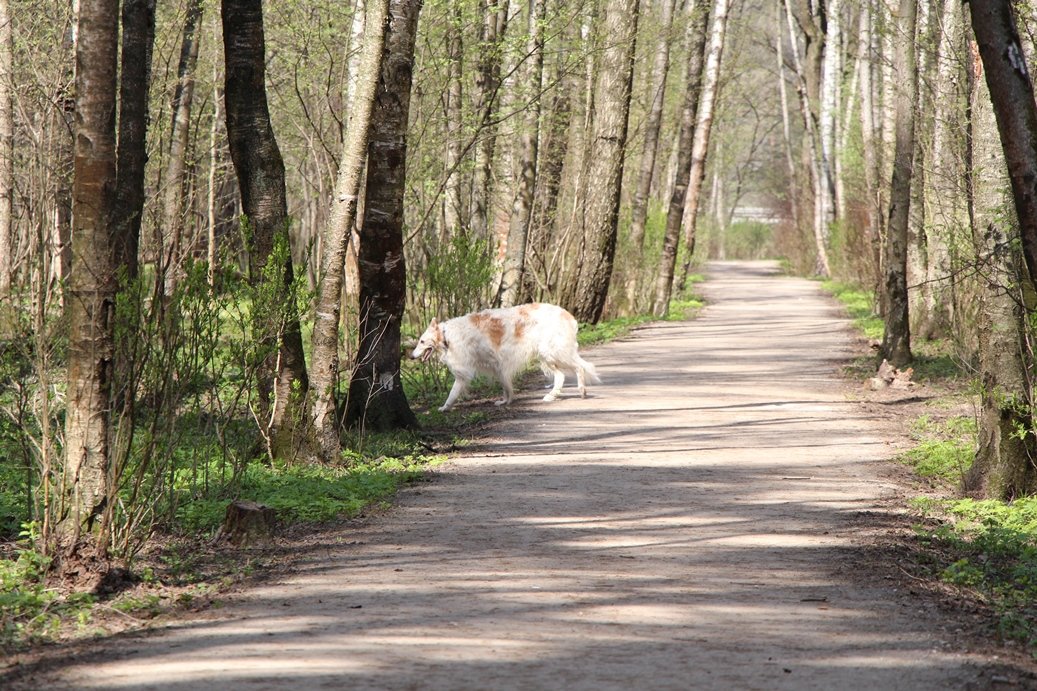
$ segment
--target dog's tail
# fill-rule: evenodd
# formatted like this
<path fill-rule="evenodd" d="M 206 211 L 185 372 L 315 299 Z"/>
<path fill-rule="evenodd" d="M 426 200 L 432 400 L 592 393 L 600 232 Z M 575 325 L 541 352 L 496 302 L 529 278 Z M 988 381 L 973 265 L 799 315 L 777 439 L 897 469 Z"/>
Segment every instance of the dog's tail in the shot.
<path fill-rule="evenodd" d="M 585 373 L 587 380 L 594 384 L 601 384 L 601 380 L 596 370 L 595 366 L 578 355 L 576 357 L 576 363 Z"/>

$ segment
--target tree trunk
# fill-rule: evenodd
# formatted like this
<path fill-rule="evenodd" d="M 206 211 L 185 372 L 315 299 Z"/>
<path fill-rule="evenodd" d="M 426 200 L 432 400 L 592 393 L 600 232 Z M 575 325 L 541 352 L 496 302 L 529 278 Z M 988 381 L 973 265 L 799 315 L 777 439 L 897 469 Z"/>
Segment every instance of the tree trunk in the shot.
<path fill-rule="evenodd" d="M 8 0 L 0 0 L 0 301 L 9 296 L 11 287 L 13 267 L 12 249 L 13 245 L 14 153 L 14 49 L 12 19 Z"/>
<path fill-rule="evenodd" d="M 912 360 L 910 341 L 909 306 L 907 283 L 907 267 L 908 235 L 914 150 L 915 122 L 914 112 L 918 78 L 915 66 L 916 60 L 914 39 L 917 15 L 917 0 L 900 0 L 898 13 L 901 38 L 897 45 L 896 62 L 901 72 L 900 87 L 897 91 L 895 152 L 890 194 L 890 206 L 886 248 L 885 289 L 887 304 L 882 354 L 895 367 L 902 368 Z"/>
<path fill-rule="evenodd" d="M 666 83 L 669 71 L 672 22 L 676 0 L 661 0 L 662 11 L 660 33 L 651 74 L 650 83 L 652 100 L 644 127 L 644 143 L 634 196 L 631 207 L 631 226 L 629 239 L 632 257 L 641 258 L 643 248 L 649 198 L 654 177 L 665 98 Z M 631 266 L 626 285 L 626 309 L 628 313 L 636 313 L 638 288 L 641 279 L 639 267 Z"/>
<path fill-rule="evenodd" d="M 918 335 L 923 338 L 949 334 L 953 321 L 954 292 L 950 243 L 959 230 L 965 227 L 966 206 L 960 192 L 963 173 L 958 150 L 955 146 L 952 123 L 962 122 L 961 88 L 958 84 L 959 60 L 955 49 L 962 44 L 962 6 L 958 0 L 943 0 L 936 57 L 935 96 L 933 107 L 932 175 L 927 190 L 927 212 L 933 222 L 927 237 L 928 262 L 926 267 L 925 312 L 928 318 L 919 326 Z"/>
<path fill-rule="evenodd" d="M 125 0 L 122 9 L 122 46 L 119 106 L 117 177 L 116 193 L 113 220 L 119 227 L 116 237 L 119 244 L 116 250 L 118 263 L 125 267 L 128 279 L 137 278 L 139 262 L 138 254 L 145 196 L 145 170 L 148 156 L 146 147 L 152 55 L 155 32 L 155 0 Z"/>
<path fill-rule="evenodd" d="M 823 239 L 826 249 L 831 225 L 838 217 L 840 210 L 836 208 L 836 161 L 838 156 L 836 134 L 840 111 L 840 91 L 842 87 L 842 0 L 828 0 L 825 4 L 825 32 L 824 49 L 821 68 L 821 96 L 819 104 L 819 120 L 822 181 L 820 210 L 823 224 Z"/>
<path fill-rule="evenodd" d="M 729 4 L 728 0 L 714 0 L 713 17 L 710 41 L 703 78 L 702 97 L 699 108 L 692 150 L 688 189 L 685 196 L 682 220 L 685 241 L 684 258 L 676 286 L 679 292 L 683 291 L 693 258 L 696 237 L 697 219 L 714 112 L 720 85 L 720 68 L 725 41 Z"/>
<path fill-rule="evenodd" d="M 782 122 L 784 151 L 786 160 L 788 180 L 788 199 L 793 227 L 799 231 L 801 222 L 799 181 L 798 167 L 795 162 L 791 132 L 791 118 L 789 113 L 783 40 L 784 31 L 780 29 L 784 24 L 783 1 L 779 0 L 776 4 L 777 13 L 776 20 L 778 29 L 775 33 L 775 51 L 777 60 L 778 82 Z"/>
<path fill-rule="evenodd" d="M 347 422 L 369 430 L 382 431 L 417 427 L 417 420 L 409 406 L 400 380 L 401 322 L 405 306 L 406 276 L 403 248 L 404 199 L 406 176 L 407 130 L 416 33 L 421 0 L 389 0 L 389 29 L 385 42 L 369 137 L 365 214 L 358 251 L 360 280 L 360 340 L 356 365 L 350 383 L 346 414 Z"/>
<path fill-rule="evenodd" d="M 987 2 L 970 2 L 971 19 L 992 102 L 1010 179 L 1015 208 L 1018 218 L 1025 260 L 1030 279 L 1037 287 L 1037 106 L 1032 85 L 1009 0 L 991 0 Z"/>
<path fill-rule="evenodd" d="M 709 14 L 709 5 L 696 3 L 687 5 L 693 14 L 689 24 L 688 59 L 678 138 L 676 172 L 667 210 L 666 223 L 657 276 L 652 312 L 657 317 L 665 316 L 668 308 L 672 287 L 680 235 L 682 216 L 690 174 L 692 151 L 703 73 Z"/>
<path fill-rule="evenodd" d="M 119 17 L 118 0 L 94 0 L 80 5 L 76 54 L 76 95 L 73 200 L 74 209 L 73 260 L 68 296 L 69 330 L 64 467 L 58 490 L 56 564 L 60 574 L 74 579 L 106 567 L 107 556 L 104 538 L 94 538 L 95 522 L 108 501 L 109 437 L 115 302 L 117 290 L 115 244 L 110 223 L 116 178 L 115 119 Z"/>
<path fill-rule="evenodd" d="M 158 224 L 159 232 L 164 229 L 165 233 L 160 242 L 156 242 L 156 248 L 161 248 L 162 254 L 158 264 L 159 274 L 164 282 L 164 295 L 171 296 L 182 277 L 182 246 L 186 223 L 185 214 L 185 192 L 188 149 L 191 130 L 191 116 L 200 38 L 199 28 L 202 16 L 201 0 L 191 0 L 187 8 L 177 74 L 178 78 L 173 98 L 169 158 L 164 177 L 163 223 Z"/>
<path fill-rule="evenodd" d="M 586 192 L 584 214 L 584 252 L 581 258 L 576 293 L 566 298 L 570 311 L 579 321 L 596 323 L 602 316 L 611 279 L 616 242 L 620 196 L 629 111 L 639 5 L 639 0 L 607 0 L 604 9 L 603 36 L 607 37 L 597 68 L 593 125 L 588 174 L 584 182 Z"/>
<path fill-rule="evenodd" d="M 444 245 L 460 228 L 462 215 L 461 172 L 458 168 L 462 154 L 462 146 L 461 142 L 463 117 L 462 102 L 463 54 L 462 31 L 463 26 L 462 9 L 459 0 L 454 0 L 447 23 L 447 39 L 448 63 L 447 74 L 448 86 L 446 96 L 446 135 L 447 139 L 444 152 L 444 167 L 447 177 L 444 188 L 443 203 L 443 219 L 440 237 L 440 245 Z"/>
<path fill-rule="evenodd" d="M 804 130 L 805 155 L 808 161 L 813 193 L 813 231 L 816 255 L 815 273 L 826 278 L 831 274 L 828 252 L 828 236 L 829 220 L 826 214 L 825 187 L 828 176 L 825 167 L 818 119 L 821 75 L 821 35 L 818 18 L 814 14 L 813 5 L 802 0 L 795 4 L 790 0 L 784 0 L 794 66 L 798 80 L 798 91 Z M 795 27 L 797 21 L 802 30 L 805 44 L 803 59 L 800 55 Z"/>
<path fill-rule="evenodd" d="M 540 122 L 540 96 L 543 71 L 543 27 L 546 5 L 544 0 L 527 0 L 528 35 L 525 89 L 529 101 L 526 107 L 519 149 L 518 174 L 514 201 L 512 207 L 500 287 L 499 301 L 502 306 L 514 306 L 519 300 L 523 283 L 533 199 L 535 190 Z"/>
<path fill-rule="evenodd" d="M 1032 459 L 1037 456 L 1032 434 L 1018 435 L 1018 430 L 1033 430 L 1033 391 L 1028 377 L 1033 367 L 1031 348 L 1024 346 L 1027 323 L 1023 297 L 1027 273 L 1032 284 L 1034 273 L 1022 265 L 1029 262 L 1023 214 L 1029 212 L 1025 179 L 1017 181 L 1015 175 L 1025 175 L 1034 144 L 1035 123 L 1033 97 L 1009 3 L 991 2 L 977 7 L 970 3 L 972 26 L 978 45 L 972 48 L 981 57 L 986 84 L 982 84 L 976 72 L 972 100 L 972 203 L 974 240 L 978 255 L 989 262 L 983 273 L 986 279 L 976 327 L 979 335 L 981 394 L 979 445 L 974 463 L 965 479 L 966 492 L 1006 500 L 1037 492 L 1037 470 Z M 1017 241 L 1011 228 L 1002 226 L 1006 164 L 1016 208 L 1024 258 L 1020 258 Z M 1029 195 L 1032 200 L 1034 177 L 1029 178 Z M 1001 147 L 997 145 L 995 130 L 1000 133 Z M 1022 204 L 1017 186 L 1024 188 Z M 987 104 L 993 103 L 993 114 Z"/>
<path fill-rule="evenodd" d="M 289 406 L 308 386 L 299 320 L 292 294 L 294 271 L 289 247 L 284 163 L 271 125 L 266 96 L 265 71 L 265 41 L 261 0 L 222 0 L 225 65 L 225 99 L 229 147 L 239 184 L 243 211 L 247 221 L 249 279 L 256 288 L 268 283 L 274 296 L 270 305 L 257 305 L 254 326 L 255 338 L 264 356 L 264 364 L 260 372 L 260 426 L 270 454 L 276 456 L 288 451 L 290 440 L 282 437 L 287 431 Z M 271 259 L 279 263 L 268 268 Z"/>
<path fill-rule="evenodd" d="M 1031 494 L 1037 487 L 1037 474 L 1032 461 L 1035 451 L 1031 435 L 1020 438 L 1018 429 L 1032 429 L 1033 421 L 1029 413 L 1032 394 L 1027 378 L 1028 366 L 1023 345 L 1026 320 L 1022 296 L 1022 257 L 1003 219 L 1007 184 L 1004 158 L 998 144 L 994 114 L 990 109 L 989 91 L 975 73 L 972 101 L 972 186 L 970 190 L 973 238 L 977 256 L 984 260 L 982 288 L 976 326 L 979 339 L 979 374 L 981 385 L 981 408 L 979 418 L 979 444 L 974 462 L 965 478 L 964 489 L 971 494 L 1003 499 Z"/>
<path fill-rule="evenodd" d="M 363 169 L 366 158 L 371 117 L 382 57 L 389 0 L 367 0 L 366 27 L 354 98 L 351 102 L 351 114 L 339 166 L 338 178 L 322 245 L 322 275 L 319 283 L 311 352 L 312 358 L 310 394 L 312 398 L 310 413 L 319 454 L 326 463 L 337 460 L 341 451 L 338 418 L 336 411 L 335 391 L 339 376 L 339 326 L 342 308 L 341 300 L 346 251 L 355 219 Z"/>
<path fill-rule="evenodd" d="M 474 105 L 477 113 L 481 113 L 483 122 L 488 124 L 492 119 L 492 114 L 499 102 L 500 71 L 503 41 L 508 19 L 508 0 L 480 0 L 480 8 L 483 21 L 480 38 L 478 70 L 476 75 Z M 474 236 L 481 239 L 489 238 L 489 227 L 492 169 L 496 140 L 496 126 L 485 125 L 476 146 L 472 193 L 472 213 L 469 225 Z"/>

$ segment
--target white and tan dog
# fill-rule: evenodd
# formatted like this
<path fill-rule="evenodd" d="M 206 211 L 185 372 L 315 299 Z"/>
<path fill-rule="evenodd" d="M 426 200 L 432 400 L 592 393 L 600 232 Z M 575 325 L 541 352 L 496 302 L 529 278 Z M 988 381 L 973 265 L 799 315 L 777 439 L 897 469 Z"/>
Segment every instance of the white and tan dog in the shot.
<path fill-rule="evenodd" d="M 561 394 L 566 372 L 575 372 L 581 398 L 586 396 L 586 378 L 595 384 L 600 381 L 593 365 L 579 356 L 577 341 L 578 322 L 569 312 L 558 306 L 542 303 L 534 303 L 508 308 L 490 309 L 439 322 L 434 318 L 420 338 L 410 357 L 427 361 L 437 354 L 456 379 L 441 411 L 450 410 L 475 376 L 480 373 L 495 376 L 503 386 L 504 396 L 496 405 L 505 405 L 513 399 L 513 377 L 534 359 L 538 359 L 545 373 L 553 376 L 553 387 L 543 400 L 552 402 Z"/>

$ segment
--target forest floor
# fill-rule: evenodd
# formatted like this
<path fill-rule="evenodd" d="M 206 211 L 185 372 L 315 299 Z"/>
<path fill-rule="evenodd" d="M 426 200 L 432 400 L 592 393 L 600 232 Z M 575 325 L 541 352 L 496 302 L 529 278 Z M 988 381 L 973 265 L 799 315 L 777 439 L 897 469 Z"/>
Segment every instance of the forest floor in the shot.
<path fill-rule="evenodd" d="M 911 522 L 905 501 L 924 489 L 892 458 L 909 443 L 905 424 L 928 400 L 926 389 L 874 393 L 845 378 L 840 369 L 865 352 L 839 307 L 814 282 L 782 276 L 773 262 L 711 263 L 703 290 L 708 304 L 696 321 L 651 324 L 616 342 L 585 352 L 605 381 L 583 401 L 572 393 L 552 404 L 540 403 L 540 392 L 526 388 L 508 414 L 464 452 L 403 491 L 390 509 L 280 545 L 291 565 L 207 609 L 143 632 L 51 647 L 2 681 L 8 688 L 293 689 L 972 689 L 1037 687 L 1033 659 L 988 642 L 978 613 L 951 594 L 920 581 L 899 564 Z"/>

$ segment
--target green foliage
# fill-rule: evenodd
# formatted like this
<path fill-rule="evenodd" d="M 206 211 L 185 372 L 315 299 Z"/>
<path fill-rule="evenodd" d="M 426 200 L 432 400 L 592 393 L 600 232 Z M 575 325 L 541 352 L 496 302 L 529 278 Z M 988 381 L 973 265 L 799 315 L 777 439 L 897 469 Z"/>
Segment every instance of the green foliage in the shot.
<path fill-rule="evenodd" d="M 371 504 L 391 496 L 400 485 L 418 478 L 428 465 L 441 462 L 442 458 L 410 454 L 399 457 L 380 456 L 373 459 L 360 458 L 354 453 L 346 452 L 348 463 L 342 466 L 286 465 L 278 463 L 272 466 L 251 463 L 242 475 L 235 497 L 257 501 L 274 509 L 280 521 L 290 523 L 326 521 L 341 515 L 348 516 L 354 515 Z M 178 528 L 189 533 L 211 533 L 220 525 L 230 499 L 200 498 L 183 504 L 177 512 Z"/>
<path fill-rule="evenodd" d="M 976 421 L 970 417 L 954 417 L 942 422 L 937 422 L 928 416 L 922 416 L 913 424 L 912 435 L 918 443 L 914 448 L 900 455 L 899 460 L 909 465 L 922 477 L 950 482 L 960 481 L 971 466 L 973 460 L 977 434 Z"/>
<path fill-rule="evenodd" d="M 826 281 L 821 284 L 823 288 L 843 304 L 857 329 L 861 331 L 864 336 L 870 339 L 881 339 L 884 332 L 884 322 L 875 314 L 875 301 L 873 293 L 851 284 L 835 281 Z"/>
<path fill-rule="evenodd" d="M 724 233 L 724 243 L 725 255 L 726 259 L 754 260 L 763 259 L 774 255 L 772 227 L 768 224 L 751 221 L 742 221 L 731 224 Z"/>
<path fill-rule="evenodd" d="M 931 501 L 916 505 L 931 519 L 937 521 L 934 527 L 920 528 L 919 532 L 932 548 L 938 549 L 943 565 L 938 567 L 941 579 L 948 583 L 967 589 L 992 605 L 996 617 L 995 628 L 1001 638 L 1022 643 L 1037 658 L 1037 496 L 1009 502 L 970 499 Z"/>

